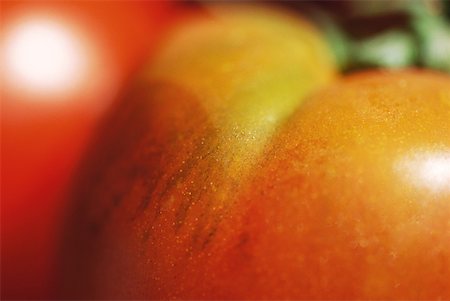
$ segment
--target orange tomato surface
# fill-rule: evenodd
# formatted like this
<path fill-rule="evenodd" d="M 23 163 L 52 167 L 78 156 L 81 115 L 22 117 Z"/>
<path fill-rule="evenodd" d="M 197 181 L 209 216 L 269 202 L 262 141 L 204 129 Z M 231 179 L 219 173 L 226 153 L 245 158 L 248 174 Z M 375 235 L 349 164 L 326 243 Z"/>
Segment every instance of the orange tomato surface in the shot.
<path fill-rule="evenodd" d="M 208 254 L 201 250 L 213 236 L 220 216 L 224 217 L 243 186 L 256 172 L 257 164 L 266 146 L 279 127 L 309 94 L 330 82 L 336 75 L 336 67 L 329 49 L 316 29 L 296 15 L 270 8 L 241 5 L 212 5 L 205 15 L 181 24 L 167 37 L 155 56 L 126 96 L 123 103 L 104 125 L 104 130 L 92 147 L 89 159 L 85 163 L 86 173 L 80 173 L 80 183 L 74 190 L 74 207 L 69 217 L 63 258 L 66 267 L 62 270 L 62 288 L 64 296 L 72 298 L 121 298 L 210 297 L 192 292 L 186 295 L 171 287 L 182 282 L 167 279 L 175 270 L 181 272 L 188 262 L 181 257 Z M 151 247 L 156 243 L 163 245 L 169 243 L 163 249 Z M 157 216 L 166 211 L 170 214 L 160 220 Z M 158 288 L 160 281 L 170 286 Z M 199 274 L 192 274 L 193 279 L 198 279 Z M 193 224 L 190 218 L 199 219 Z M 190 275 L 180 274 L 183 279 Z"/>
<path fill-rule="evenodd" d="M 223 135 L 223 115 L 217 119 L 206 110 L 202 98 L 164 81 L 156 83 L 144 82 L 130 96 L 129 106 L 116 114 L 106 126 L 108 135 L 96 145 L 80 182 L 65 251 L 65 287 L 71 296 L 172 299 L 443 299 L 450 298 L 450 112 L 450 76 L 428 71 L 407 70 L 403 71 L 372 71 L 346 76 L 298 105 L 290 117 L 281 119 L 270 136 L 263 144 L 252 141 L 246 132 L 237 129 L 232 136 Z"/>

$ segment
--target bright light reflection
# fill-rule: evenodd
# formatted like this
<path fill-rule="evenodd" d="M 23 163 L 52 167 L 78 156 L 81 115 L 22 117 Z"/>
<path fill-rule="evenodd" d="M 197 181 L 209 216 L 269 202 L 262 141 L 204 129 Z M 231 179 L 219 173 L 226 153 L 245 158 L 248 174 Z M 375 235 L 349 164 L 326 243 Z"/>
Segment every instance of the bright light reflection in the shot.
<path fill-rule="evenodd" d="M 437 152 L 430 152 L 418 153 L 415 155 L 406 157 L 400 160 L 397 169 L 401 174 L 407 178 L 409 182 L 413 183 L 415 187 L 426 189 L 434 193 L 438 193 L 442 192 L 446 193 L 450 193 L 450 149 L 449 151 Z"/>
<path fill-rule="evenodd" d="M 52 93 L 64 92 L 72 88 L 79 83 L 86 68 L 86 54 L 83 50 L 80 42 L 70 28 L 61 22 L 47 18 L 35 18 L 22 21 L 10 30 L 4 42 L 4 56 L 5 75 L 14 85 L 23 89 L 47 94 Z"/>

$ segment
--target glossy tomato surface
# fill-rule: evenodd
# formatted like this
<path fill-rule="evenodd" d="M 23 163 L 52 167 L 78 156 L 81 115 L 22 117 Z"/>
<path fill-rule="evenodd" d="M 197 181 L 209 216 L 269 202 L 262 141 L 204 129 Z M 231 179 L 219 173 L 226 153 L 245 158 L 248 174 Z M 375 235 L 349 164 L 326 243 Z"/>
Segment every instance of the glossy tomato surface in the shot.
<path fill-rule="evenodd" d="M 210 299 L 283 299 L 447 299 L 450 295 L 450 150 L 450 79 L 447 74 L 410 70 L 393 72 L 373 71 L 352 75 L 339 81 L 307 100 L 280 126 L 258 156 L 254 154 L 232 170 L 226 168 L 235 163 L 215 148 L 224 146 L 213 144 L 186 121 L 177 127 L 183 111 L 166 113 L 171 119 L 157 120 L 158 127 L 167 127 L 168 132 L 151 134 L 153 118 L 149 118 L 141 101 L 139 113 L 125 133 L 118 126 L 112 131 L 120 138 L 108 152 L 108 158 L 92 173 L 103 180 L 93 184 L 91 178 L 86 179 L 83 204 L 74 214 L 74 240 L 78 245 L 76 254 L 65 253 L 71 261 L 71 280 L 84 278 L 84 292 L 89 296 L 119 296 L 157 298 Z M 171 142 L 182 155 L 161 154 L 161 145 L 142 138 L 146 135 Z M 184 103 L 184 110 L 193 110 L 192 103 Z M 193 143 L 183 135 L 198 137 Z M 248 159 L 252 162 L 242 177 Z M 240 182 L 230 181 L 235 175 Z"/>
<path fill-rule="evenodd" d="M 232 287 L 230 295 L 238 298 L 373 299 L 447 299 L 450 295 L 449 277 L 450 273 L 450 123 L 450 79 L 448 75 L 413 70 L 396 72 L 371 71 L 347 77 L 306 101 L 280 130 L 261 159 L 257 174 L 239 197 L 233 210 L 239 218 L 230 218 L 227 230 L 217 235 L 226 241 L 220 249 L 218 259 L 207 271 L 219 275 L 216 280 L 218 284 L 228 283 L 221 290 L 207 291 L 213 296 L 226 297 L 225 287 Z"/>

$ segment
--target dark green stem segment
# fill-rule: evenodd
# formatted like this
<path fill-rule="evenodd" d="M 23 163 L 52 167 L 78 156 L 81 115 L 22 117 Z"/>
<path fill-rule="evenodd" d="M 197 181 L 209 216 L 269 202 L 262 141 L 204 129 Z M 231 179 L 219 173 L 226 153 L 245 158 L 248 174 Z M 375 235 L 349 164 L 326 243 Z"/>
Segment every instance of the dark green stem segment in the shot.
<path fill-rule="evenodd" d="M 385 1 L 355 1 L 350 2 L 351 14 L 343 20 L 330 11 L 319 9 L 313 13 L 313 19 L 321 28 L 325 34 L 335 54 L 338 64 L 343 71 L 371 67 L 394 68 L 401 68 L 411 66 L 417 66 L 450 72 L 450 23 L 445 14 L 449 12 L 450 0 L 444 2 L 435 0 Z M 388 17 L 395 22 L 368 34 L 359 35 L 354 33 L 357 27 L 369 28 L 387 21 Z M 403 22 L 395 16 L 405 15 Z"/>

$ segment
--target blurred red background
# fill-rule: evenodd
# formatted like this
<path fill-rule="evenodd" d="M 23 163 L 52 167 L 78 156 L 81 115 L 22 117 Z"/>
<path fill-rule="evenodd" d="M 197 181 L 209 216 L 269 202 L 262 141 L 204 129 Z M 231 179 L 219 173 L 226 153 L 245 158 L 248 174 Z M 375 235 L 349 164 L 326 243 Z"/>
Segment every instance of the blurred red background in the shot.
<path fill-rule="evenodd" d="M 91 63 L 85 75 L 84 84 L 64 93 L 35 93 L 22 83 L 9 84 L 8 80 L 10 76 L 7 69 L 2 68 L 1 110 L 1 299 L 48 299 L 53 297 L 57 265 L 56 256 L 66 202 L 66 194 L 73 174 L 86 146 L 102 116 L 116 100 L 141 63 L 148 58 L 161 36 L 179 18 L 181 10 L 181 3 L 153 2 L 35 1 L 1 1 L 1 29 L 2 53 L 7 45 L 5 40 L 14 25 L 33 17 L 54 16 L 70 24 L 88 47 Z"/>

